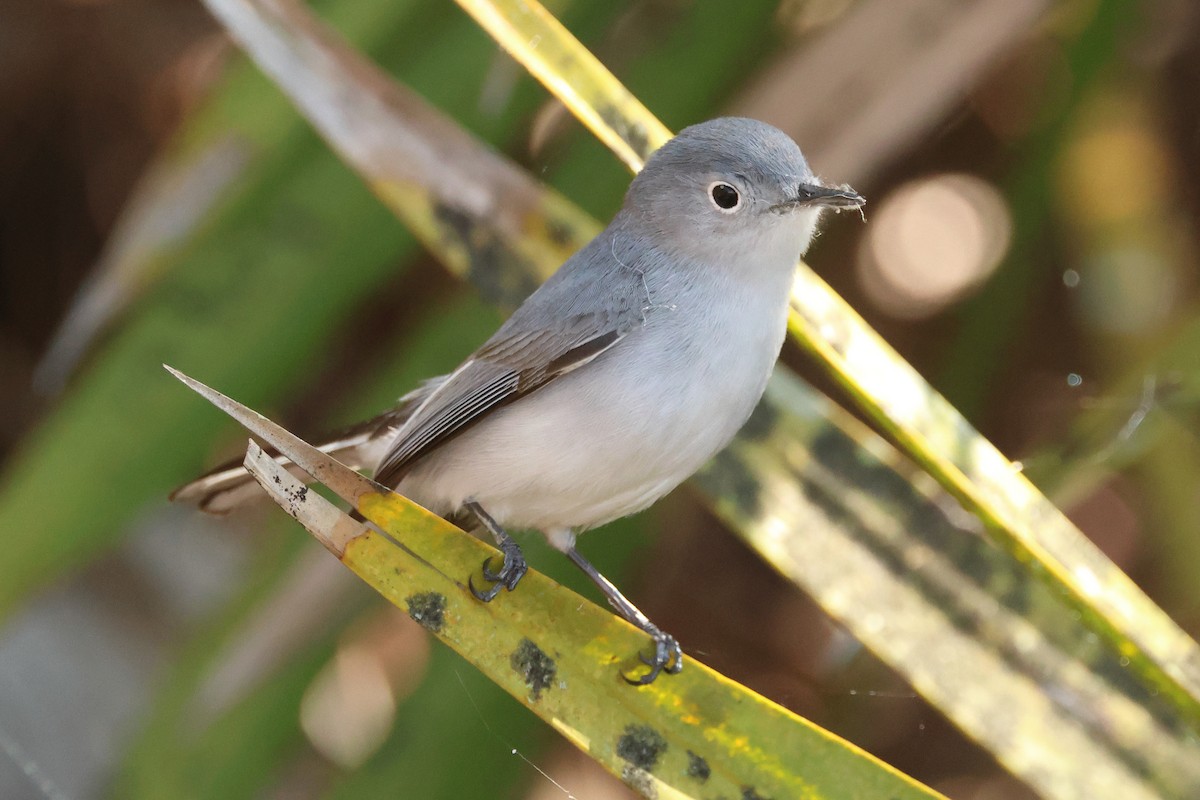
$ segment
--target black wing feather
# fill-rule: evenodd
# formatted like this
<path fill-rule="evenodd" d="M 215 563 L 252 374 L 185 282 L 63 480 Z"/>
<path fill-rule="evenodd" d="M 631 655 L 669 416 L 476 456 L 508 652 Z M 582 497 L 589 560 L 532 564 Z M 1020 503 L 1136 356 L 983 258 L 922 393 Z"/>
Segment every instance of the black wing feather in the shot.
<path fill-rule="evenodd" d="M 618 330 L 608 330 L 577 343 L 573 338 L 565 350 L 547 348 L 542 336 L 526 336 L 519 347 L 512 348 L 508 342 L 485 348 L 449 377 L 410 418 L 378 468 L 375 479 L 386 486 L 395 486 L 414 462 L 483 418 L 488 412 L 528 394 L 560 376 L 589 362 L 617 343 L 623 335 Z M 503 357 L 509 363 L 493 360 L 497 356 Z"/>

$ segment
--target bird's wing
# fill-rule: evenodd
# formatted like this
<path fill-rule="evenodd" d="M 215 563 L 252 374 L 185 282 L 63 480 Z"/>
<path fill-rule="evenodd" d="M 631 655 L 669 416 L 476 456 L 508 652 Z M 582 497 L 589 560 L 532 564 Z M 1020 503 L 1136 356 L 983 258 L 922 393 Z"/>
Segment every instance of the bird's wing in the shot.
<path fill-rule="evenodd" d="M 446 378 L 440 377 L 429 380 L 400 399 L 396 407 L 376 417 L 324 436 L 316 447 L 355 470 L 372 466 L 372 453 L 381 438 L 389 438 L 402 426 L 409 416 Z M 243 465 L 244 456 L 237 456 L 179 487 L 169 496 L 172 501 L 190 504 L 209 514 L 224 514 L 243 505 L 249 500 L 264 497 L 255 480 Z M 264 447 L 268 454 L 306 484 L 312 478 L 272 448 Z"/>
<path fill-rule="evenodd" d="M 377 469 L 375 479 L 386 486 L 396 486 L 412 463 L 481 419 L 492 410 L 519 399 L 565 374 L 585 365 L 618 343 L 630 331 L 609 318 L 609 314 L 589 313 L 575 316 L 560 323 L 556 328 L 514 333 L 503 329 L 445 380 L 408 419 Z"/>
<path fill-rule="evenodd" d="M 401 427 L 376 472 L 376 481 L 394 488 L 413 463 L 499 407 L 514 402 L 571 371 L 582 368 L 644 326 L 650 301 L 645 268 L 652 258 L 643 251 L 633 251 L 630 238 L 622 235 L 620 214 L 608 228 L 572 257 L 525 301 L 505 324 L 475 353 L 431 392 Z"/>

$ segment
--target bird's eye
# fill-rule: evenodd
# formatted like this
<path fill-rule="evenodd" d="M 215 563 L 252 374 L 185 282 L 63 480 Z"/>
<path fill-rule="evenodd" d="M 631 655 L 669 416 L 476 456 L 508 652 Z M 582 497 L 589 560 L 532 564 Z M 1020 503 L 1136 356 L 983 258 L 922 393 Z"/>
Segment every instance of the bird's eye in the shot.
<path fill-rule="evenodd" d="M 708 187 L 710 196 L 717 209 L 723 213 L 732 213 L 737 210 L 740 205 L 740 194 L 733 186 L 723 182 L 715 182 Z"/>

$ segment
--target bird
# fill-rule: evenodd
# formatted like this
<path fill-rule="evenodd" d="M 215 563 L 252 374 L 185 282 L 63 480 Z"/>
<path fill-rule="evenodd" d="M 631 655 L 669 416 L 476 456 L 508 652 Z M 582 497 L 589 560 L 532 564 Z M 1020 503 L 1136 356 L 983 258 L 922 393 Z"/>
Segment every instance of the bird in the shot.
<path fill-rule="evenodd" d="M 813 239 L 824 210 L 861 209 L 866 200 L 849 186 L 827 184 L 815 176 L 796 142 L 767 122 L 726 116 L 687 127 L 654 152 L 630 184 L 621 207 L 608 226 L 536 289 L 481 347 L 448 374 L 425 381 L 383 414 L 328 437 L 319 448 L 431 511 L 492 535 L 503 557 L 498 567 L 485 560 L 482 587 L 469 580 L 470 590 L 484 603 L 517 586 L 528 566 L 509 530 L 538 530 L 589 577 L 620 615 L 650 636 L 652 655 L 640 655 L 650 669 L 630 682 L 643 685 L 683 669 L 683 652 L 678 640 L 655 625 L 580 553 L 575 543 L 582 532 L 645 509 L 687 479 L 730 442 L 760 400 L 783 344 L 795 266 Z M 260 490 L 239 463 L 216 469 L 174 491 L 172 498 L 218 514 L 236 508 Z"/>

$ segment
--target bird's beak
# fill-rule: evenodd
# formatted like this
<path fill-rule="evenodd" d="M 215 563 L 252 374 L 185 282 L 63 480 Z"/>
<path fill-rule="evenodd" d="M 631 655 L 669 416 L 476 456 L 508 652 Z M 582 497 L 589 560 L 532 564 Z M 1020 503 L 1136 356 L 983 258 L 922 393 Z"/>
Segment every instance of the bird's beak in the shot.
<path fill-rule="evenodd" d="M 866 202 L 865 198 L 849 186 L 828 187 L 817 184 L 799 184 L 796 197 L 772 207 L 772 210 L 782 212 L 801 207 L 829 207 L 837 210 L 861 208 Z"/>
<path fill-rule="evenodd" d="M 862 207 L 866 201 L 864 197 L 850 187 L 845 185 L 837 187 L 827 187 L 816 184 L 801 184 L 798 188 L 798 195 L 793 202 L 797 205 L 804 206 L 825 206 L 837 209 L 854 209 Z"/>

